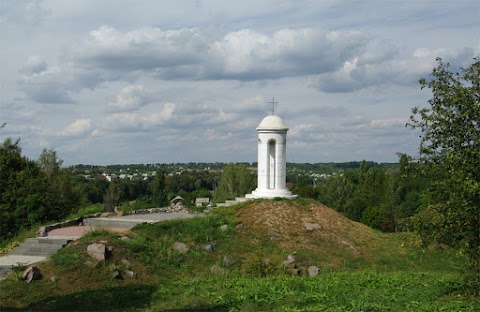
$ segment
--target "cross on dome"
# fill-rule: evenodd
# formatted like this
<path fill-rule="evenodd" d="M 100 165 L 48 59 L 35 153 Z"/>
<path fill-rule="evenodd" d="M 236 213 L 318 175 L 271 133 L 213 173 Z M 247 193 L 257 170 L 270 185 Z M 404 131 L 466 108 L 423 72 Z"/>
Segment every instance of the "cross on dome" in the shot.
<path fill-rule="evenodd" d="M 275 101 L 274 97 L 273 97 L 271 102 L 268 102 L 268 104 L 272 104 L 272 115 L 275 115 L 275 108 L 277 103 L 278 105 L 278 101 Z"/>

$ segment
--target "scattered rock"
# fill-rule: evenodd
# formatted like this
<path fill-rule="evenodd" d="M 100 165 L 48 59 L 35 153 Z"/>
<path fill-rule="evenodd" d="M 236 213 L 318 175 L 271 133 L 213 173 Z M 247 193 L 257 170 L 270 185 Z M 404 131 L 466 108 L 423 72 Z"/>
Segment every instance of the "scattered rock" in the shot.
<path fill-rule="evenodd" d="M 234 265 L 236 262 L 236 261 L 230 258 L 231 257 L 225 255 L 224 258 L 224 262 L 228 267 L 229 265 L 229 267 Z"/>
<path fill-rule="evenodd" d="M 212 252 L 213 250 L 213 245 L 211 244 L 207 244 L 203 246 L 202 249 L 207 252 Z"/>
<path fill-rule="evenodd" d="M 120 240 L 126 241 L 130 241 L 131 239 L 130 238 L 126 236 L 122 236 L 121 238 L 120 236 Z"/>
<path fill-rule="evenodd" d="M 295 262 L 296 260 L 294 256 L 295 252 L 293 253 L 288 255 L 286 259 L 283 263 L 285 269 L 293 269 L 295 266 Z"/>
<path fill-rule="evenodd" d="M 244 224 L 243 223 L 239 223 L 241 224 L 236 225 L 235 229 L 237 230 L 242 229 L 244 228 Z"/>
<path fill-rule="evenodd" d="M 130 270 L 125 270 L 127 271 L 124 271 L 125 276 L 129 278 L 136 278 L 137 274 L 134 272 Z"/>
<path fill-rule="evenodd" d="M 315 230 L 320 229 L 322 228 L 320 224 L 316 223 L 305 223 L 305 228 L 307 232 L 311 232 Z"/>
<path fill-rule="evenodd" d="M 183 254 L 188 252 L 189 250 L 189 248 L 183 243 L 179 242 L 175 242 L 172 248 Z"/>
<path fill-rule="evenodd" d="M 101 243 L 94 243 L 87 246 L 87 254 L 91 257 L 97 260 L 101 261 L 105 261 L 106 259 L 106 255 L 107 249 L 105 244 Z"/>
<path fill-rule="evenodd" d="M 292 269 L 291 268 L 290 273 L 292 276 L 296 276 L 300 275 L 301 271 L 298 269 Z"/>
<path fill-rule="evenodd" d="M 112 275 L 112 279 L 118 279 L 116 280 L 123 279 L 122 275 L 121 275 L 120 271 L 116 270 L 114 271 L 113 271 Z"/>
<path fill-rule="evenodd" d="M 226 231 L 228 229 L 228 225 L 227 224 L 223 224 L 220 228 L 222 231 Z"/>
<path fill-rule="evenodd" d="M 275 237 L 273 236 L 269 238 L 271 239 L 269 240 L 273 241 L 277 241 L 278 239 Z"/>
<path fill-rule="evenodd" d="M 40 280 L 42 277 L 42 275 L 38 267 L 34 266 L 30 266 L 24 271 L 22 275 L 22 279 L 26 281 L 28 283 L 32 282 L 34 280 Z"/>
<path fill-rule="evenodd" d="M 54 283 L 57 281 L 57 278 L 53 276 L 53 277 L 50 278 L 50 280 L 53 284 Z"/>
<path fill-rule="evenodd" d="M 310 277 L 313 277 L 318 276 L 319 272 L 319 268 L 315 266 L 310 266 L 308 269 L 308 273 Z"/>
<path fill-rule="evenodd" d="M 294 254 L 289 254 L 287 257 L 287 258 L 284 262 L 285 265 L 289 265 L 294 263 L 296 260 L 294 256 Z"/>
<path fill-rule="evenodd" d="M 219 266 L 218 265 L 214 265 L 209 269 L 212 274 L 217 275 L 221 275 L 225 274 L 225 270 Z"/>

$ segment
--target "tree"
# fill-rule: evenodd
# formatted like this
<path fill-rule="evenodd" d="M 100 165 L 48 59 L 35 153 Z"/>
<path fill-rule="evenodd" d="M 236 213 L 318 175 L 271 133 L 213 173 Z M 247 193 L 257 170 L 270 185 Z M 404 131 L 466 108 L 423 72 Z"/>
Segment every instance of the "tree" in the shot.
<path fill-rule="evenodd" d="M 156 171 L 155 179 L 154 177 L 151 187 L 152 189 L 152 204 L 156 206 L 157 207 L 163 207 L 168 204 L 167 203 L 166 182 L 165 178 L 166 172 L 160 169 Z"/>
<path fill-rule="evenodd" d="M 251 192 L 255 187 L 255 178 L 247 167 L 242 165 L 229 164 L 224 167 L 217 189 L 215 191 L 215 200 L 220 201 L 227 199 L 232 199 L 238 196 L 242 196 Z"/>
<path fill-rule="evenodd" d="M 107 212 L 113 212 L 115 207 L 118 205 L 122 196 L 120 188 L 118 183 L 116 180 L 112 180 L 114 181 L 110 182 L 109 186 L 105 195 L 104 202 L 104 210 Z"/>
<path fill-rule="evenodd" d="M 408 126 L 421 131 L 420 162 L 425 165 L 426 172 L 432 180 L 430 190 L 432 202 L 427 209 L 415 218 L 418 231 L 425 244 L 433 242 L 445 244 L 458 249 L 465 253 L 470 260 L 470 268 L 469 273 L 471 285 L 480 285 L 480 58 L 477 57 L 469 68 L 461 68 L 460 73 L 453 73 L 450 69 L 450 65 L 439 58 L 430 78 L 420 80 L 421 88 L 429 88 L 432 92 L 433 97 L 428 101 L 429 106 L 425 108 L 413 108 Z"/>
<path fill-rule="evenodd" d="M 40 167 L 45 173 L 49 177 L 57 173 L 58 173 L 59 170 L 64 161 L 59 158 L 58 157 L 56 151 L 52 149 L 45 149 L 45 147 L 42 151 L 41 155 L 39 156 L 38 163 Z"/>

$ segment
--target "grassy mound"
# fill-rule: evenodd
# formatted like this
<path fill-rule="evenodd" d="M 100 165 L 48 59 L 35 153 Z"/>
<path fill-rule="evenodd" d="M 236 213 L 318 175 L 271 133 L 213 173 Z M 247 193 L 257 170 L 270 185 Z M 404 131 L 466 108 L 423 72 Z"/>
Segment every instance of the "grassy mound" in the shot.
<path fill-rule="evenodd" d="M 383 234 L 351 220 L 316 202 L 292 201 L 250 201 L 233 207 L 216 209 L 212 214 L 204 217 L 137 226 L 125 235 L 128 239 L 104 230 L 92 232 L 55 254 L 50 261 L 39 265 L 43 275 L 42 280 L 27 284 L 19 279 L 19 272 L 0 283 L 0 310 L 123 311 L 196 310 L 243 311 L 274 310 L 283 311 L 360 310 L 379 311 L 398 310 L 425 311 L 437 309 L 474 311 L 480 307 L 479 301 L 451 295 L 460 282 L 459 271 L 465 263 L 464 257 L 445 250 L 425 251 L 417 247 L 412 234 Z M 85 252 L 89 243 L 103 241 L 112 247 L 111 257 L 107 261 L 95 262 Z M 112 271 L 135 271 L 136 278 L 112 279 Z M 306 268 L 313 265 L 320 268 L 320 275 L 314 278 L 306 276 Z M 189 248 L 188 252 L 182 253 L 173 248 L 174 242 L 182 242 Z M 286 268 L 283 261 L 293 252 L 296 262 Z M 306 231 L 305 223 L 316 223 L 322 227 L 313 231 Z M 291 276 L 289 271 L 294 266 L 302 276 Z"/>

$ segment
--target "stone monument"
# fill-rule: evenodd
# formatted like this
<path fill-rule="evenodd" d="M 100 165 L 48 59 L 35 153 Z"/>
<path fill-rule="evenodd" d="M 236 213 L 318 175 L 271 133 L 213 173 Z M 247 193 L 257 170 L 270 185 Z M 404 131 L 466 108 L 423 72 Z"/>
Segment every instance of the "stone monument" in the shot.
<path fill-rule="evenodd" d="M 261 198 L 283 198 L 294 199 L 298 196 L 293 194 L 286 186 L 286 137 L 288 129 L 283 121 L 279 116 L 275 115 L 275 99 L 271 102 L 273 106 L 272 114 L 265 117 L 256 129 L 258 134 L 258 177 L 257 188 L 251 194 L 247 194 L 246 198 L 254 199 Z"/>

